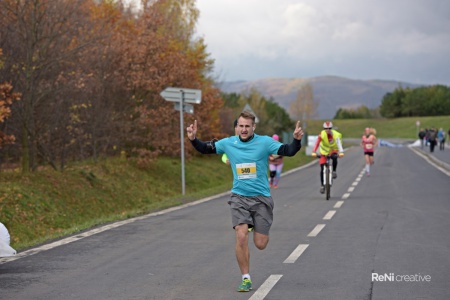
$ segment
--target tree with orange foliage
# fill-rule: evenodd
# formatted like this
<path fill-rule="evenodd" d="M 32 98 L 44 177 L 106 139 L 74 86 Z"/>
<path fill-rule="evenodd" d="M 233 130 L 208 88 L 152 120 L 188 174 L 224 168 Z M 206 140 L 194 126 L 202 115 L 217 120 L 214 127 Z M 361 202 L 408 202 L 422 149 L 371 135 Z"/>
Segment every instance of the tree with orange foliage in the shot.
<path fill-rule="evenodd" d="M 20 94 L 16 93 L 12 93 L 13 87 L 8 83 L 1 83 L 0 86 L 0 124 L 5 122 L 6 119 L 11 115 L 11 111 L 10 107 L 14 101 L 20 100 Z M 14 143 L 15 139 L 14 135 L 8 135 L 0 129 L 0 149 L 4 145 Z"/>
<path fill-rule="evenodd" d="M 209 58 L 203 40 L 192 41 L 194 26 L 198 17 L 198 12 L 195 7 L 195 1 L 191 0 L 178 1 L 172 0 L 162 0 L 145 7 L 136 23 L 136 34 L 129 34 L 122 39 L 126 42 L 122 43 L 124 55 L 118 72 L 126 75 L 127 86 L 133 93 L 135 112 L 127 139 L 127 145 L 135 145 L 132 149 L 142 158 L 141 163 L 145 163 L 161 154 L 175 157 L 180 155 L 179 112 L 173 109 L 173 104 L 164 100 L 159 93 L 167 87 L 182 87 L 202 90 L 202 102 L 194 108 L 195 116 L 202 124 L 203 132 L 207 132 L 210 138 L 222 138 L 221 127 L 219 121 L 219 111 L 223 104 L 220 95 L 219 90 L 214 87 L 211 79 L 208 75 L 212 68 L 213 61 Z M 186 115 L 186 123 L 194 116 Z"/>
<path fill-rule="evenodd" d="M 202 103 L 195 106 L 195 118 L 201 122 L 205 139 L 223 136 L 219 120 L 219 111 L 223 105 L 219 91 L 210 77 L 213 61 L 208 54 L 203 40 L 194 38 L 194 31 L 199 13 L 193 0 L 155 0 L 142 1 L 142 9 L 138 11 L 129 10 L 119 1 L 69 0 L 40 0 L 30 1 L 0 0 L 0 40 L 4 41 L 5 67 L 0 73 L 0 81 L 11 82 L 14 87 L 23 92 L 20 102 L 12 106 L 12 116 L 10 120 L 15 135 L 20 142 L 16 148 L 12 149 L 14 158 L 22 162 L 22 171 L 35 170 L 38 164 L 48 163 L 56 169 L 63 170 L 66 161 L 100 157 L 102 155 L 114 155 L 122 152 L 142 158 L 143 163 L 162 155 L 177 157 L 180 153 L 179 113 L 158 94 L 167 87 L 182 87 L 202 90 Z M 186 122 L 190 122 L 192 116 L 186 115 Z"/>
<path fill-rule="evenodd" d="M 0 86 L 0 125 L 4 123 L 7 118 L 11 115 L 11 111 L 10 107 L 14 101 L 20 100 L 20 93 L 13 93 L 12 90 L 13 88 L 11 84 L 7 83 L 1 83 Z M 0 126 L 0 149 L 4 145 L 14 143 L 15 139 L 14 135 L 7 135 L 4 131 L 2 131 Z M 1 47 L 0 50 L 0 70 L 3 66 L 2 55 L 3 55 Z"/>

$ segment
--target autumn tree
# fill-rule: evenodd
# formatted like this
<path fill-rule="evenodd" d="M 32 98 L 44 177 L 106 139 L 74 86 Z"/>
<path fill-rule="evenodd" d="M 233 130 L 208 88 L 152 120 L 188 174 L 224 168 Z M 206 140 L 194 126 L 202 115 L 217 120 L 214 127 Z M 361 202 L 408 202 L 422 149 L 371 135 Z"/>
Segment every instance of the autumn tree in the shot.
<path fill-rule="evenodd" d="M 194 26 L 198 17 L 198 12 L 194 5 L 195 1 L 179 1 L 167 0 L 157 2 L 149 6 L 144 5 L 144 9 L 136 25 L 137 34 L 124 36 L 124 54 L 120 72 L 126 75 L 125 81 L 128 88 L 132 93 L 134 113 L 130 118 L 129 132 L 127 140 L 128 150 L 139 154 L 143 161 L 156 157 L 161 153 L 172 156 L 178 156 L 180 152 L 180 135 L 179 112 L 174 110 L 173 104 L 166 101 L 158 94 L 167 87 L 180 87 L 198 89 L 202 89 L 202 101 L 200 105 L 195 105 L 195 117 L 186 115 L 185 122 L 191 122 L 193 118 L 197 119 L 202 129 L 199 138 L 203 134 L 209 134 L 203 138 L 220 137 L 219 110 L 222 105 L 220 94 L 208 76 L 213 62 L 206 51 L 203 39 L 193 40 Z"/>
<path fill-rule="evenodd" d="M 49 163 L 56 169 L 63 170 L 67 160 L 93 158 L 125 151 L 130 156 L 136 156 L 145 162 L 162 154 L 171 156 L 180 155 L 179 113 L 173 109 L 173 104 L 163 100 L 159 93 L 167 87 L 182 87 L 202 90 L 202 103 L 195 106 L 195 116 L 185 115 L 186 122 L 198 119 L 204 139 L 224 136 L 221 130 L 219 112 L 223 104 L 220 93 L 210 76 L 214 63 L 207 52 L 204 40 L 193 37 L 198 15 L 194 0 L 174 0 L 142 1 L 142 10 L 131 11 L 119 1 L 69 0 L 37 0 L 27 1 L 1 0 L 0 5 L 0 41 L 5 49 L 5 69 L 0 71 L 0 82 L 7 81 L 23 93 L 23 100 L 12 106 L 13 113 L 10 122 L 15 134 L 21 142 L 20 147 L 23 171 L 34 170 L 39 163 Z"/>
<path fill-rule="evenodd" d="M 0 150 L 3 145 L 14 143 L 15 139 L 14 135 L 10 135 L 5 132 L 4 123 L 7 118 L 11 115 L 11 111 L 10 107 L 14 101 L 20 100 L 20 94 L 12 92 L 13 88 L 10 83 L 0 83 Z M 0 49 L 0 69 L 4 68 L 3 67 L 2 53 L 2 49 Z"/>
<path fill-rule="evenodd" d="M 10 80 L 16 83 L 16 87 L 23 92 L 22 100 L 14 107 L 21 127 L 19 134 L 22 148 L 22 170 L 26 172 L 37 167 L 38 158 L 50 162 L 56 169 L 54 148 L 57 140 L 68 136 L 66 130 L 70 125 L 70 120 L 67 116 L 72 105 L 71 100 L 82 95 L 75 96 L 75 92 L 81 90 L 72 84 L 78 83 L 82 80 L 76 69 L 79 64 L 79 54 L 81 50 L 93 44 L 97 38 L 90 35 L 83 35 L 91 26 L 89 19 L 89 10 L 91 2 L 83 0 L 63 0 L 57 1 L 45 0 L 21 1 L 5 0 L 0 3 L 1 17 L 6 24 L 0 31 L 1 40 L 9 42 L 4 47 L 7 59 L 5 65 Z"/>
<path fill-rule="evenodd" d="M 305 83 L 299 88 L 296 99 L 291 103 L 289 109 L 289 113 L 293 119 L 297 120 L 301 120 L 303 122 L 303 126 L 306 127 L 307 122 L 315 117 L 317 113 L 318 102 L 314 100 L 314 95 L 312 85 L 309 83 Z"/>

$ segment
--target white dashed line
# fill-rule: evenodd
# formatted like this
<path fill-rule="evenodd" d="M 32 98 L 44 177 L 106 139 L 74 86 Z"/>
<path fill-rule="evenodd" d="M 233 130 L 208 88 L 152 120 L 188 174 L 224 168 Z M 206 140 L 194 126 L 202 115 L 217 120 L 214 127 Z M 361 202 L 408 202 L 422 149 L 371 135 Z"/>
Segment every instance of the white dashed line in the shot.
<path fill-rule="evenodd" d="M 307 244 L 300 244 L 291 254 L 283 263 L 295 263 L 295 262 L 306 249 L 309 245 Z"/>
<path fill-rule="evenodd" d="M 337 201 L 335 205 L 334 204 L 334 208 L 340 208 L 344 202 L 345 201 Z M 344 193 L 344 195 L 343 198 L 345 195 Z"/>
<path fill-rule="evenodd" d="M 356 181 L 352 183 L 352 186 L 357 186 L 358 184 L 358 182 Z"/>
<path fill-rule="evenodd" d="M 325 220 L 329 220 L 333 217 L 336 212 L 335 210 L 331 210 L 322 218 Z"/>
<path fill-rule="evenodd" d="M 324 224 L 319 224 L 306 236 L 311 237 L 316 237 L 320 232 L 326 225 Z"/>
<path fill-rule="evenodd" d="M 348 190 L 349 193 L 353 192 L 355 188 L 356 187 L 349 187 Z"/>
<path fill-rule="evenodd" d="M 270 291 L 281 278 L 284 275 L 270 275 L 266 280 L 258 289 L 249 299 L 250 300 L 261 300 L 265 298 Z"/>
<path fill-rule="evenodd" d="M 350 193 L 345 193 L 342 197 L 341 199 L 347 199 L 350 195 Z"/>

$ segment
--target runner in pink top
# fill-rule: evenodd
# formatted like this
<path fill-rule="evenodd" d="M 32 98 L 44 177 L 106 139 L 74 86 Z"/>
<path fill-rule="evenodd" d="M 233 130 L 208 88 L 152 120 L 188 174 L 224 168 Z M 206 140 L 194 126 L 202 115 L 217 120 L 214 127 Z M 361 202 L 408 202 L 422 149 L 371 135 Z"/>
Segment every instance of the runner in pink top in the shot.
<path fill-rule="evenodd" d="M 278 188 L 279 181 L 281 176 L 283 165 L 283 157 L 284 156 L 271 154 L 269 158 L 270 182 L 269 183 L 270 187 L 276 189 Z M 275 133 L 272 137 L 274 140 L 279 141 L 279 136 Z"/>
<path fill-rule="evenodd" d="M 365 167 L 367 176 L 370 176 L 370 166 L 373 165 L 374 161 L 374 149 L 377 143 L 377 140 L 375 134 L 376 133 L 375 129 L 371 128 L 365 128 L 365 132 L 363 136 L 362 135 L 362 140 L 360 144 L 364 151 L 364 154 L 366 165 Z"/>

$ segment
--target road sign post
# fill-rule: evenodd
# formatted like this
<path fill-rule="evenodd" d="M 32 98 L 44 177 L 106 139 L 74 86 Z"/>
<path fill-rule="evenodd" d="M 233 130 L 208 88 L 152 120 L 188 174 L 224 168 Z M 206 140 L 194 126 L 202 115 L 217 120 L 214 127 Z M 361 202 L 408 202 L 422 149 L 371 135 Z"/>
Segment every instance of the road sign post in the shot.
<path fill-rule="evenodd" d="M 201 90 L 180 88 L 168 87 L 163 91 L 159 94 L 167 101 L 175 102 L 174 106 L 176 110 L 180 110 L 180 129 L 181 151 L 181 164 L 182 194 L 185 195 L 185 178 L 184 145 L 184 112 L 193 114 L 194 110 L 192 105 L 187 103 L 196 104 L 201 104 Z"/>

